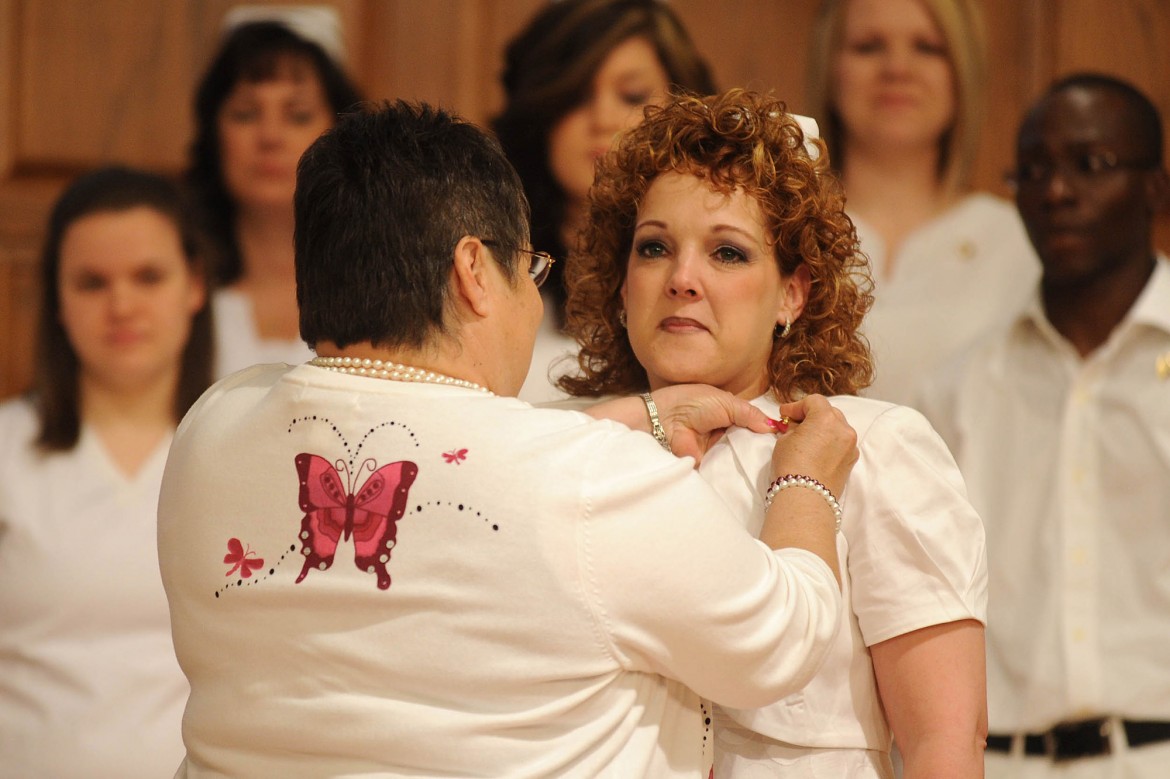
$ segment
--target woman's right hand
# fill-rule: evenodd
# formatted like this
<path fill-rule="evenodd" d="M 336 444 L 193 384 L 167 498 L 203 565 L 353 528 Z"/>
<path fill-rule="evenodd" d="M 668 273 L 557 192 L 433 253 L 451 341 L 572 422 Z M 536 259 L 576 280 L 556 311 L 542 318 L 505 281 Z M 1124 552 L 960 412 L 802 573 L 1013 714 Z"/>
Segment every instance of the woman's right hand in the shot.
<path fill-rule="evenodd" d="M 859 456 L 856 433 L 839 410 L 832 406 L 824 396 L 814 394 L 797 401 L 780 405 L 780 413 L 794 421 L 787 433 L 779 435 L 772 455 L 772 477 L 776 478 L 788 474 L 804 475 L 818 480 L 837 496 L 841 495 L 848 477 Z"/>

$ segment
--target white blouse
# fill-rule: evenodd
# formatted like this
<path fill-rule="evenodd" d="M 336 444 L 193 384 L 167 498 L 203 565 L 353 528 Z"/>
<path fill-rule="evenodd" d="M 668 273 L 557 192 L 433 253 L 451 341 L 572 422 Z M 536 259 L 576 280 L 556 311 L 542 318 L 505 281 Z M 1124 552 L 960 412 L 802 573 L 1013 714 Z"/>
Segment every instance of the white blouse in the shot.
<path fill-rule="evenodd" d="M 895 258 L 890 258 L 879 233 L 853 214 L 862 251 L 869 257 L 875 284 L 874 305 L 861 327 L 870 342 L 875 360 L 875 381 L 862 395 L 905 405 L 914 405 L 923 380 L 964 347 L 997 324 L 1004 322 L 1028 296 L 1039 277 L 1040 267 L 1014 205 L 987 194 L 971 194 L 905 239 Z M 892 275 L 886 269 L 893 262 Z"/>
<path fill-rule="evenodd" d="M 222 378 L 237 371 L 257 364 L 280 363 L 295 365 L 311 359 L 317 355 L 299 338 L 289 339 L 264 339 L 257 333 L 251 302 L 246 294 L 227 288 L 221 288 L 213 294 L 212 301 L 215 331 L 215 378 Z"/>
<path fill-rule="evenodd" d="M 831 398 L 857 432 L 860 457 L 840 498 L 844 518 L 836 546 L 842 565 L 843 625 L 826 660 L 813 680 L 798 693 L 761 709 L 722 709 L 724 726 L 716 731 L 717 762 L 720 748 L 743 752 L 747 740 L 762 740 L 761 759 L 822 760 L 822 750 L 872 750 L 883 754 L 872 760 L 861 754 L 848 759 L 869 770 L 836 775 L 892 777 L 888 754 L 892 740 L 878 694 L 868 646 L 921 628 L 964 619 L 985 620 L 987 576 L 982 522 L 967 499 L 963 481 L 945 445 L 921 414 L 909 408 L 857 397 L 839 396 Z M 702 460 L 700 471 L 752 534 L 759 534 L 764 514 L 762 496 L 769 483 L 773 438 L 735 427 L 715 444 Z M 774 419 L 779 405 L 768 396 L 753 403 Z"/>
<path fill-rule="evenodd" d="M 0 777 L 108 777 L 153 779 L 173 775 L 184 754 L 179 727 L 189 688 L 174 656 L 168 610 L 160 576 L 156 542 L 156 508 L 169 439 L 162 442 L 134 478 L 126 477 L 115 465 L 95 434 L 84 427 L 78 444 L 70 451 L 42 455 L 32 445 L 38 426 L 32 405 L 19 398 L 0 405 Z"/>

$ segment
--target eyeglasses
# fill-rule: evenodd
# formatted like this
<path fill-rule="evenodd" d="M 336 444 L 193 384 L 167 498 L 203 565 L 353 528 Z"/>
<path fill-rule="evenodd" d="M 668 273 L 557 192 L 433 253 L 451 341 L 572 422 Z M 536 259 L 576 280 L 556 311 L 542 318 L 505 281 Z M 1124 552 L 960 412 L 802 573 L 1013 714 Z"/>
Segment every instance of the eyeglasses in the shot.
<path fill-rule="evenodd" d="M 548 253 L 517 247 L 515 250 L 530 256 L 529 275 L 538 288 L 546 281 L 556 260 Z M 500 248 L 500 243 L 492 239 L 481 239 L 484 245 L 494 248 Z"/>
<path fill-rule="evenodd" d="M 1109 151 L 1088 151 L 1055 160 L 1035 160 L 1022 162 L 1004 177 L 1009 185 L 1018 188 L 1028 188 L 1050 181 L 1053 174 L 1059 171 L 1066 180 L 1078 184 L 1083 184 L 1102 177 L 1120 169 L 1133 169 L 1142 170 L 1151 168 L 1156 164 L 1149 160 L 1121 160 L 1116 153 Z"/>

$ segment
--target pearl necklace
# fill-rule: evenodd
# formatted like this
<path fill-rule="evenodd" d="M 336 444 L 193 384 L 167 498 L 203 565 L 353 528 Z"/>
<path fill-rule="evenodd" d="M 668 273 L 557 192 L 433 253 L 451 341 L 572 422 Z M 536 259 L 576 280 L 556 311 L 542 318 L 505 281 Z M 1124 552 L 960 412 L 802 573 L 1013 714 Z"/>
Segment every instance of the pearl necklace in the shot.
<path fill-rule="evenodd" d="M 461 387 L 476 390 L 488 394 L 493 394 L 486 387 L 466 380 L 456 378 L 439 373 L 407 365 L 377 359 L 348 357 L 318 357 L 310 360 L 307 364 L 333 371 L 349 374 L 396 381 L 424 383 Z"/>

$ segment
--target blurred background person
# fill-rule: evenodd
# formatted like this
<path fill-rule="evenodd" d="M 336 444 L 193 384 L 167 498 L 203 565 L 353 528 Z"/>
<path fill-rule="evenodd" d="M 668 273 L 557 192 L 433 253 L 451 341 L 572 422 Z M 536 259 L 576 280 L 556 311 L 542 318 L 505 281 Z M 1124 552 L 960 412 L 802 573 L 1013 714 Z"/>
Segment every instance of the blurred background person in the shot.
<path fill-rule="evenodd" d="M 988 778 L 1161 779 L 1170 767 L 1170 527 L 1170 265 L 1153 244 L 1153 222 L 1170 200 L 1170 179 L 1164 165 L 1162 120 L 1151 99 L 1126 82 L 1099 74 L 1073 74 L 1053 84 L 1025 116 L 1017 140 L 1017 205 L 1043 267 L 1043 277 L 1003 329 L 935 378 L 922 406 L 951 446 L 985 522 L 991 566 L 988 647 Z"/>
<path fill-rule="evenodd" d="M 190 214 L 174 185 L 154 174 L 109 167 L 81 177 L 65 191 L 52 212 L 43 253 L 35 392 L 0 405 L 0 777 L 156 777 L 172 775 L 184 755 L 179 727 L 189 687 L 175 659 L 156 549 L 156 510 L 165 458 L 177 421 L 211 381 L 212 321 L 206 298 L 205 262 Z"/>
<path fill-rule="evenodd" d="M 597 159 L 609 150 L 618 134 L 640 122 L 645 106 L 664 102 L 672 86 L 705 95 L 716 91 L 710 71 L 673 9 L 659 0 L 566 0 L 547 4 L 507 46 L 503 76 L 506 104 L 492 125 L 509 158 L 520 175 L 532 210 L 532 246 L 549 253 L 559 260 L 543 289 L 545 315 L 535 349 L 531 370 L 519 397 L 532 403 L 564 396 L 549 379 L 571 366 L 558 367 L 565 355 L 575 353 L 576 343 L 562 333 L 564 294 L 562 271 L 586 216 L 586 200 Z"/>
<path fill-rule="evenodd" d="M 874 350 L 875 380 L 867 395 L 900 403 L 912 403 L 922 378 L 956 351 L 1005 317 L 1038 276 L 1038 268 L 1014 207 L 1003 199 L 970 190 L 970 177 L 983 110 L 985 82 L 984 30 L 976 0 L 825 0 L 817 18 L 809 67 L 809 100 L 847 194 L 848 210 L 873 269 L 875 303 L 862 328 Z"/>
<path fill-rule="evenodd" d="M 336 122 L 338 114 L 361 102 L 360 94 L 337 63 L 317 44 L 277 21 L 249 21 L 232 28 L 199 84 L 195 97 L 196 135 L 191 147 L 187 179 L 203 211 L 217 254 L 217 288 L 212 299 L 217 325 L 217 378 L 256 363 L 280 362 L 299 363 L 314 356 L 299 336 L 293 257 L 293 198 L 297 162 L 308 145 Z"/>
<path fill-rule="evenodd" d="M 869 353 L 857 330 L 870 302 L 868 278 L 836 179 L 819 153 L 809 154 L 799 124 L 776 100 L 734 90 L 705 100 L 683 98 L 651 113 L 599 166 L 581 252 L 566 272 L 568 329 L 581 341 L 583 371 L 561 381 L 570 394 L 583 397 L 635 393 L 696 382 L 737 394 L 775 418 L 779 404 L 810 394 L 826 394 L 857 432 L 860 457 L 842 492 L 837 552 L 842 564 L 843 626 L 818 674 L 799 692 L 763 709 L 716 709 L 716 777 L 812 776 L 892 779 L 891 730 L 905 759 L 905 777 L 980 777 L 986 721 L 983 625 L 986 608 L 986 569 L 981 521 L 968 501 L 954 460 L 922 415 L 907 407 L 854 396 L 872 377 Z M 766 437 L 732 429 L 704 455 L 699 470 L 754 535 L 775 490 L 805 485 L 771 481 L 771 444 Z"/>

